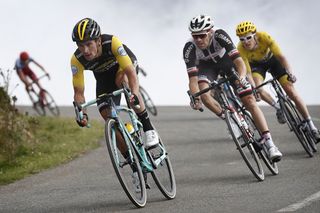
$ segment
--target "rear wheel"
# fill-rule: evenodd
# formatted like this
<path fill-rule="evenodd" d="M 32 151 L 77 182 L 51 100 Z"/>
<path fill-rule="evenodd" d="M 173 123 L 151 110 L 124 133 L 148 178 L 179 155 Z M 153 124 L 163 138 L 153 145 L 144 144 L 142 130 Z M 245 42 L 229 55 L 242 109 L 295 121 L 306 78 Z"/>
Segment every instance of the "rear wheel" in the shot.
<path fill-rule="evenodd" d="M 155 105 L 149 95 L 144 88 L 140 86 L 140 93 L 144 101 L 145 105 L 145 106 L 150 113 L 155 116 L 157 115 L 157 109 Z"/>
<path fill-rule="evenodd" d="M 235 114 L 227 110 L 226 113 L 226 122 L 228 126 L 228 128 L 237 147 L 237 148 L 245 162 L 248 167 L 253 174 L 259 181 L 263 181 L 264 179 L 264 173 L 260 160 L 256 151 L 254 148 L 252 142 L 254 141 L 249 141 L 246 135 L 247 133 L 243 130 L 241 126 L 238 122 Z"/>
<path fill-rule="evenodd" d="M 159 189 L 162 193 L 167 199 L 174 199 L 176 195 L 176 183 L 174 174 L 171 162 L 169 158 L 168 153 L 165 153 L 166 157 L 162 160 L 160 162 L 160 157 L 163 156 L 164 152 L 166 152 L 162 141 L 160 137 L 159 145 L 155 148 L 151 149 L 153 150 L 148 151 L 150 155 L 155 162 L 159 161 L 157 168 L 152 171 L 152 176 L 155 182 Z"/>
<path fill-rule="evenodd" d="M 28 94 L 33 105 L 33 108 L 37 113 L 38 114 L 42 116 L 45 116 L 46 114 L 45 108 L 44 107 L 40 100 L 39 94 L 37 94 L 32 88 L 29 92 L 28 90 Z"/>
<path fill-rule="evenodd" d="M 114 169 L 120 183 L 123 189 L 132 203 L 138 207 L 144 207 L 146 203 L 147 198 L 145 182 L 142 170 L 140 166 L 139 160 L 135 152 L 135 151 L 130 142 L 126 143 L 128 150 L 131 150 L 132 156 L 126 159 L 118 148 L 117 143 L 116 132 L 120 131 L 117 122 L 113 119 L 107 119 L 105 127 L 105 132 L 106 142 L 110 158 Z M 136 186 L 141 189 L 138 191 Z M 126 136 L 122 135 L 123 138 L 126 138 Z M 133 173 L 136 177 L 134 179 Z"/>
<path fill-rule="evenodd" d="M 294 105 L 290 101 L 284 100 L 280 100 L 280 103 L 284 112 L 284 114 L 287 120 L 289 127 L 293 130 L 304 149 L 310 157 L 313 157 L 313 151 L 310 145 L 309 146 L 308 138 L 307 140 L 304 130 L 303 132 L 302 120 Z"/>

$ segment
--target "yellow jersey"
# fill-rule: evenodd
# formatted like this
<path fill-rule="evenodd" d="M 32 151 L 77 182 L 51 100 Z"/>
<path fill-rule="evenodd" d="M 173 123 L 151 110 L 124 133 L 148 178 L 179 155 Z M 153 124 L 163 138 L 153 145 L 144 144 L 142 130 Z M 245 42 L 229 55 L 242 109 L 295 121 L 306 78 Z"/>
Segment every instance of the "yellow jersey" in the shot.
<path fill-rule="evenodd" d="M 273 56 L 278 56 L 282 53 L 279 46 L 275 41 L 268 33 L 264 32 L 257 32 L 256 35 L 257 45 L 258 45 L 256 49 L 252 50 L 248 50 L 244 48 L 241 42 L 239 42 L 237 48 L 239 52 L 245 63 L 248 72 L 252 72 L 251 71 L 250 63 L 264 63 L 268 61 Z"/>

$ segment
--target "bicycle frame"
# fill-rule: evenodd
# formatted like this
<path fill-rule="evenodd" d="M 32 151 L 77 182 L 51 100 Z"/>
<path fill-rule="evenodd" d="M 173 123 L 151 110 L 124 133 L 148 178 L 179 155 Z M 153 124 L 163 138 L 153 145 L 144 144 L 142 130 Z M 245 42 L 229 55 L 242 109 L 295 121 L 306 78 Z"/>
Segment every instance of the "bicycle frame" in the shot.
<path fill-rule="evenodd" d="M 138 120 L 134 111 L 134 110 L 129 107 L 121 106 L 116 106 L 112 99 L 113 96 L 121 95 L 121 93 L 125 93 L 125 97 L 129 97 L 130 93 L 126 89 L 122 88 L 113 92 L 109 94 L 104 94 L 100 95 L 97 99 L 92 100 L 86 103 L 80 105 L 80 109 L 86 108 L 91 105 L 95 104 L 99 100 L 104 99 L 111 102 L 111 114 L 110 118 L 114 119 L 119 126 L 119 131 L 125 136 L 124 140 L 129 150 L 130 157 L 133 158 L 132 149 L 131 151 L 128 143 L 131 143 L 137 154 L 144 172 L 152 172 L 167 156 L 166 151 L 163 146 L 159 144 L 162 150 L 162 155 L 154 161 L 150 155 L 148 159 L 149 152 L 146 152 L 142 142 L 141 137 L 140 131 L 142 127 L 142 123 Z M 124 112 L 128 114 L 134 129 L 134 133 L 130 134 L 124 124 L 119 115 L 120 112 Z M 80 111 L 80 118 L 84 117 L 82 111 Z M 149 158 L 151 161 L 150 163 Z"/>

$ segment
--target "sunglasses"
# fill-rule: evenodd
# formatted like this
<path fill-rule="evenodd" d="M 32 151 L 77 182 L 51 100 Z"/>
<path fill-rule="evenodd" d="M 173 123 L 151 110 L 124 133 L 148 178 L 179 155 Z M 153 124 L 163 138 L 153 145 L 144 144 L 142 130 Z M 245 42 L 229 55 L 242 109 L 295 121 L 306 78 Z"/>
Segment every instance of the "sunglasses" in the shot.
<path fill-rule="evenodd" d="M 202 34 L 192 35 L 192 36 L 194 40 L 199 39 L 197 38 L 203 39 L 207 37 L 208 33 L 206 33 Z"/>
<path fill-rule="evenodd" d="M 248 35 L 250 36 L 242 37 L 239 38 L 241 42 L 243 42 L 251 40 L 254 36 L 255 35 Z"/>

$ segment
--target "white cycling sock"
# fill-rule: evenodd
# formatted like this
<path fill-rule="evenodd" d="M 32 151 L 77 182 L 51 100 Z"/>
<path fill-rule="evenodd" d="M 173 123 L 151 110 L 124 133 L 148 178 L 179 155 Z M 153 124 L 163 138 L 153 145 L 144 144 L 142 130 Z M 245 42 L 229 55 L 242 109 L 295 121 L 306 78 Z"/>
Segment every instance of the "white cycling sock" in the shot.
<path fill-rule="evenodd" d="M 270 132 L 263 134 L 263 138 L 265 139 L 265 144 L 268 149 L 271 147 L 275 146 L 272 139 Z"/>

